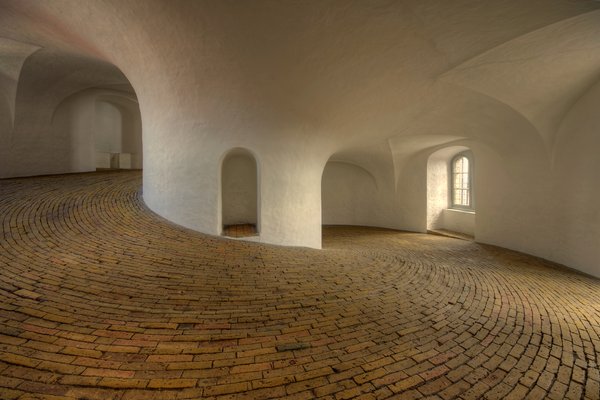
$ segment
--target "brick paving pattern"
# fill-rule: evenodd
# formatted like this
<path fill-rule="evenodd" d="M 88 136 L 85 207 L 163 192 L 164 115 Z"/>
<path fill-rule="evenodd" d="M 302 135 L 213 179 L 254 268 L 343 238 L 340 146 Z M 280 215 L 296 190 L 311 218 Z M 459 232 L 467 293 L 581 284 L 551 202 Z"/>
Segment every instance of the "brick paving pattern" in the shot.
<path fill-rule="evenodd" d="M 598 357 L 600 350 L 600 281 L 522 254 L 451 238 L 378 229 L 340 227 L 324 229 L 324 251 L 279 247 L 206 236 L 174 225 L 149 212 L 140 200 L 141 172 L 100 173 L 0 180 L 0 214 L 2 227 L 0 262 L 0 399 L 13 399 L 243 399 L 287 398 L 292 399 L 455 399 L 599 399 L 600 388 Z"/>
<path fill-rule="evenodd" d="M 256 225 L 252 224 L 240 224 L 236 225 L 228 225 L 223 228 L 223 236 L 239 238 L 241 237 L 245 237 L 258 236 Z"/>

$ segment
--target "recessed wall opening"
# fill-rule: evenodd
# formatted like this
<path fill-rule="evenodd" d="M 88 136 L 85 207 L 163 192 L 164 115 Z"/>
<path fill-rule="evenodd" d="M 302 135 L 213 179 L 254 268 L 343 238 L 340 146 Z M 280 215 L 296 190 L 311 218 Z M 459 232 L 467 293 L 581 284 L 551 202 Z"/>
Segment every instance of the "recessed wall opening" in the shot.
<path fill-rule="evenodd" d="M 473 239 L 475 234 L 475 224 L 476 220 L 475 207 L 476 198 L 473 184 L 474 162 L 472 152 L 465 146 L 452 146 L 437 151 L 430 155 L 427 165 L 427 228 L 428 232 L 465 239 Z"/>
<path fill-rule="evenodd" d="M 114 96 L 110 97 L 105 95 L 97 100 L 95 105 L 94 124 L 96 169 L 141 169 L 142 165 L 141 152 L 141 118 L 138 103 L 126 98 Z"/>
<path fill-rule="evenodd" d="M 259 232 L 258 205 L 259 205 L 258 174 L 257 162 L 252 153 L 245 149 L 237 148 L 228 152 L 223 161 L 222 166 L 221 186 L 222 194 L 222 235 L 230 237 L 244 237 L 257 236 Z"/>
<path fill-rule="evenodd" d="M 126 91 L 98 87 L 78 92 L 64 100 L 56 109 L 52 118 L 53 136 L 62 137 L 69 144 L 68 153 L 70 171 L 87 171 L 113 169 L 142 169 L 142 127 L 141 116 L 138 102 L 132 88 L 128 86 Z"/>

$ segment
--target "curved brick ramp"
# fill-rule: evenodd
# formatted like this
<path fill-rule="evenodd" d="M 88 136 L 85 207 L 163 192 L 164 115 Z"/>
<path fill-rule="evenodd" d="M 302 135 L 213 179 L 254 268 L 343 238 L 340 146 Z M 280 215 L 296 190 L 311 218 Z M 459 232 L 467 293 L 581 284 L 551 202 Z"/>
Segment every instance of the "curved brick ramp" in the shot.
<path fill-rule="evenodd" d="M 275 247 L 209 237 L 169 224 L 145 209 L 139 197 L 140 172 L 122 172 L 0 180 L 0 215 L 2 226 L 0 268 L 0 399 L 120 399 L 275 398 L 314 399 L 378 398 L 491 399 L 509 398 L 598 399 L 600 395 L 598 360 L 600 349 L 600 281 L 521 254 L 442 237 L 365 228 L 325 228 L 323 251 Z"/>

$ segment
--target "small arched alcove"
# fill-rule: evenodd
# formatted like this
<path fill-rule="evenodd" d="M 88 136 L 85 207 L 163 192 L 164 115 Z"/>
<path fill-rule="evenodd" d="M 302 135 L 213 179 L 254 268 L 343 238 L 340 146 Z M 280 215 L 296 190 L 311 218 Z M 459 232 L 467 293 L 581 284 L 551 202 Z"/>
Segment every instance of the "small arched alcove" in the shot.
<path fill-rule="evenodd" d="M 250 151 L 240 148 L 236 148 L 229 151 L 223 159 L 221 171 L 221 190 L 222 232 L 224 236 L 235 237 L 242 237 L 257 236 L 259 232 L 259 204 L 258 171 L 256 158 Z"/>
<path fill-rule="evenodd" d="M 475 197 L 473 182 L 474 165 L 473 154 L 469 148 L 464 146 L 450 146 L 436 151 L 429 156 L 427 164 L 427 231 L 455 233 L 473 237 L 475 233 Z"/>

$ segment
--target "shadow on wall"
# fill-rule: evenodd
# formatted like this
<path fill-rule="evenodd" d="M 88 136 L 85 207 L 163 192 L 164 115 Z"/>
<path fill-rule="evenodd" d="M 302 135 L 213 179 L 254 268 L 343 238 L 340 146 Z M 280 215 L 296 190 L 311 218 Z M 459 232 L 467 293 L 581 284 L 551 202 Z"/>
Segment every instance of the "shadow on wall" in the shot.
<path fill-rule="evenodd" d="M 369 226 L 374 224 L 376 217 L 375 201 L 377 197 L 378 188 L 374 177 L 369 171 L 355 164 L 337 161 L 328 161 L 323 171 L 321 192 L 322 198 L 322 224 L 327 225 L 354 225 Z"/>
<path fill-rule="evenodd" d="M 142 169 L 141 119 L 137 102 L 115 96 L 103 95 L 96 101 L 95 114 L 95 140 L 96 168 L 127 169 Z"/>
<path fill-rule="evenodd" d="M 9 100 L 5 94 L 0 92 L 0 138 L 7 138 L 10 132 L 12 124 L 12 112 L 10 108 L 10 104 Z"/>
<path fill-rule="evenodd" d="M 458 178 L 453 176 L 451 164 L 456 155 L 467 154 L 470 160 L 474 160 L 470 149 L 464 146 L 451 146 L 436 151 L 429 156 L 427 164 L 427 230 L 444 230 L 461 233 L 471 236 L 475 235 L 475 217 L 474 207 L 454 207 L 452 199 L 453 181 Z M 475 196 L 471 184 L 474 177 L 470 175 L 464 187 L 468 187 L 472 194 L 468 205 L 473 206 Z M 471 174 L 475 170 L 471 169 Z"/>
<path fill-rule="evenodd" d="M 222 227 L 224 235 L 241 237 L 246 236 L 254 236 L 260 232 L 259 215 L 259 206 L 258 171 L 256 158 L 250 151 L 240 148 L 236 148 L 229 151 L 225 156 L 222 163 L 221 173 Z"/>

